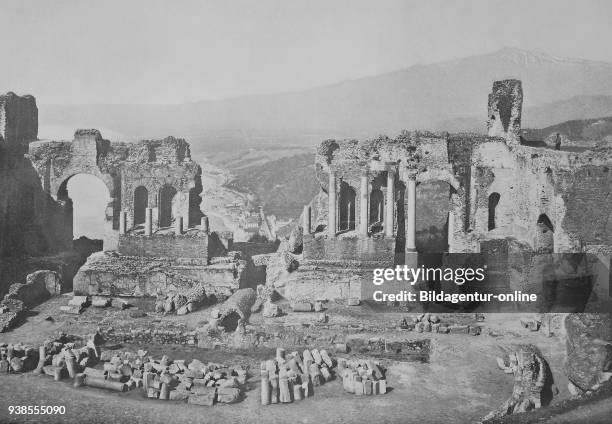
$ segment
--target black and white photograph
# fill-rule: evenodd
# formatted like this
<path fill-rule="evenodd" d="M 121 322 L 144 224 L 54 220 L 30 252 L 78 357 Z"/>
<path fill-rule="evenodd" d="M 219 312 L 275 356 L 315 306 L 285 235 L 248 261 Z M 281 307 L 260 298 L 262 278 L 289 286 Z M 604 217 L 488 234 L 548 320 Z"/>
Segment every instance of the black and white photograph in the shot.
<path fill-rule="evenodd" d="M 612 422 L 612 1 L 599 0 L 0 0 L 0 423 L 218 424 L 604 424 Z"/>

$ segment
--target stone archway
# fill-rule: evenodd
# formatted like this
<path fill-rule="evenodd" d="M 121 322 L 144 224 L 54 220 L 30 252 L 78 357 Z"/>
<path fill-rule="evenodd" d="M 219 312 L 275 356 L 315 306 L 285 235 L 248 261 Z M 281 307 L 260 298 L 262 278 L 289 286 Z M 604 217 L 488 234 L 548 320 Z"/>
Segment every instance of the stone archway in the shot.
<path fill-rule="evenodd" d="M 541 214 L 538 218 L 536 225 L 535 251 L 538 253 L 554 253 L 554 228 L 552 223 L 546 214 Z"/>
<path fill-rule="evenodd" d="M 145 220 L 146 210 L 149 206 L 149 200 L 148 198 L 149 194 L 147 188 L 143 186 L 138 186 L 134 191 L 134 226 L 144 224 Z"/>
<path fill-rule="evenodd" d="M 67 229 L 71 238 L 77 239 L 84 236 L 91 240 L 102 240 L 103 248 L 107 250 L 114 247 L 113 236 L 115 203 L 108 185 L 102 178 L 94 173 L 78 172 L 69 175 L 61 181 L 54 196 L 64 212 L 64 228 Z"/>
<path fill-rule="evenodd" d="M 354 189 L 347 184 L 343 183 L 340 190 L 338 206 L 339 210 L 339 231 L 354 231 L 356 227 L 355 211 L 356 193 Z"/>
<path fill-rule="evenodd" d="M 161 228 L 170 227 L 174 218 L 173 209 L 173 201 L 178 191 L 173 187 L 169 185 L 164 185 L 159 192 L 159 200 L 158 205 L 159 209 L 158 226 Z"/>

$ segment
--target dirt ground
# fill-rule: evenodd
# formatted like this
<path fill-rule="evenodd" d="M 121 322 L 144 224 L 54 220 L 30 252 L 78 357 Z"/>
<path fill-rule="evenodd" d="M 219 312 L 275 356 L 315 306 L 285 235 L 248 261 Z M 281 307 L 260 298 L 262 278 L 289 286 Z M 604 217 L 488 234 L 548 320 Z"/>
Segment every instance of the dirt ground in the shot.
<path fill-rule="evenodd" d="M 539 347 L 550 366 L 559 392 L 553 401 L 553 405 L 570 399 L 563 370 L 565 348 L 562 339 L 556 335 L 549 336 L 543 332 L 530 332 L 520 326 L 518 314 L 488 314 L 483 323 L 483 335 L 439 334 L 402 331 L 393 328 L 400 318 L 409 314 L 398 312 L 372 313 L 365 308 L 342 309 L 333 307 L 329 309 L 330 321 L 328 331 L 342 332 L 343 325 L 349 322 L 380 326 L 377 332 L 358 332 L 358 338 L 382 337 L 389 340 L 412 340 L 429 339 L 431 348 L 428 361 L 400 360 L 386 360 L 389 391 L 386 395 L 360 397 L 344 392 L 340 381 L 335 380 L 315 389 L 314 397 L 290 404 L 261 406 L 258 377 L 250 377 L 244 399 L 233 405 L 196 406 L 178 402 L 147 399 L 141 389 L 124 394 L 86 387 L 75 389 L 67 382 L 54 382 L 50 377 L 28 374 L 0 376 L 4 388 L 0 397 L 0 422 L 73 423 L 132 423 L 137 422 L 160 423 L 283 423 L 287 422 L 306 423 L 465 423 L 477 421 L 511 395 L 514 376 L 505 374 L 497 367 L 496 358 L 502 352 L 501 347 L 531 342 Z M 63 296 L 51 300 L 37 307 L 21 326 L 8 333 L 0 335 L 0 342 L 26 342 L 35 345 L 61 330 L 69 334 L 85 334 L 94 330 L 102 320 L 129 320 L 125 311 L 88 309 L 81 317 L 57 313 L 58 306 L 67 303 L 69 297 Z M 249 351 L 200 349 L 188 346 L 151 344 L 146 346 L 112 346 L 130 350 L 143 348 L 155 355 L 165 353 L 176 359 L 191 359 L 247 365 L 257 372 L 260 359 L 273 356 L 273 349 L 260 348 Z M 62 416 L 17 416 L 8 414 L 9 405 L 66 405 L 66 414 Z M 259 313 L 251 318 L 252 326 L 281 325 L 285 322 L 298 326 L 315 320 L 316 314 L 305 313 L 264 320 Z M 143 319 L 181 322 L 193 329 L 207 320 L 206 310 L 184 316 L 157 317 L 153 314 Z M 610 412 L 602 402 L 589 405 L 593 414 Z M 553 418 L 544 416 L 544 422 L 564 422 L 562 413 Z M 581 417 L 575 412 L 568 419 Z"/>

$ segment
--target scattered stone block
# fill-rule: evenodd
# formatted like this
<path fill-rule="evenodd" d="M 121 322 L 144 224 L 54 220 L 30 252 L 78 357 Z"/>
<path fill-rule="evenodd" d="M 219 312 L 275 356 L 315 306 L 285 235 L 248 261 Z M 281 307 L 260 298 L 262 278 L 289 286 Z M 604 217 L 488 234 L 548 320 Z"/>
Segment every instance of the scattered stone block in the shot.
<path fill-rule="evenodd" d="M 195 394 L 191 394 L 188 398 L 187 403 L 196 405 L 207 406 L 213 406 L 216 398 L 216 388 L 209 388 L 206 392 Z"/>
<path fill-rule="evenodd" d="M 348 298 L 347 303 L 348 306 L 359 306 L 360 304 L 361 303 L 359 298 L 355 297 L 350 297 L 352 298 Z"/>
<path fill-rule="evenodd" d="M 104 308 L 109 307 L 113 301 L 109 298 L 100 296 L 93 296 L 92 299 L 91 303 L 93 307 Z"/>
<path fill-rule="evenodd" d="M 534 332 L 539 330 L 541 325 L 540 321 L 534 318 L 528 317 L 522 317 L 521 316 L 520 321 L 522 327 Z"/>
<path fill-rule="evenodd" d="M 329 318 L 327 314 L 323 312 L 323 313 L 318 314 L 317 318 L 317 322 L 322 323 L 327 323 Z"/>
<path fill-rule="evenodd" d="M 187 400 L 190 396 L 191 394 L 189 391 L 185 390 L 174 390 L 169 392 L 169 400 L 178 401 L 183 401 Z"/>
<path fill-rule="evenodd" d="M 467 325 L 452 325 L 448 327 L 449 332 L 452 334 L 468 334 L 469 332 L 469 326 Z"/>
<path fill-rule="evenodd" d="M 267 318 L 281 316 L 282 314 L 281 308 L 277 305 L 269 301 L 268 301 L 264 303 L 262 315 L 263 314 L 264 317 L 269 317 Z"/>
<path fill-rule="evenodd" d="M 137 309 L 136 309 L 129 312 L 129 316 L 132 318 L 142 318 L 147 316 L 147 315 L 144 311 Z"/>
<path fill-rule="evenodd" d="M 87 296 L 73 296 L 73 298 L 69 301 L 68 305 L 73 306 L 84 307 L 87 303 L 88 301 Z"/>
<path fill-rule="evenodd" d="M 324 310 L 323 303 L 322 301 L 316 301 L 314 304 L 314 308 L 315 312 L 320 312 Z"/>
<path fill-rule="evenodd" d="M 309 302 L 297 302 L 292 305 L 292 310 L 295 312 L 311 312 L 312 310 L 312 304 Z"/>
<path fill-rule="evenodd" d="M 111 304 L 113 308 L 117 308 L 123 310 L 128 308 L 129 306 L 129 302 L 126 300 L 118 298 L 113 298 Z"/>
<path fill-rule="evenodd" d="M 82 307 L 78 305 L 69 305 L 65 306 L 60 306 L 59 310 L 65 313 L 79 315 L 82 311 Z"/>
<path fill-rule="evenodd" d="M 349 348 L 347 344 L 345 343 L 336 343 L 334 346 L 336 352 L 343 353 L 347 353 L 349 350 Z"/>
<path fill-rule="evenodd" d="M 234 403 L 238 401 L 240 397 L 240 390 L 237 388 L 223 387 L 217 388 L 217 401 L 221 403 Z"/>
<path fill-rule="evenodd" d="M 481 334 L 482 330 L 480 326 L 471 326 L 470 324 L 469 329 L 469 331 L 468 331 L 470 335 L 477 336 Z"/>

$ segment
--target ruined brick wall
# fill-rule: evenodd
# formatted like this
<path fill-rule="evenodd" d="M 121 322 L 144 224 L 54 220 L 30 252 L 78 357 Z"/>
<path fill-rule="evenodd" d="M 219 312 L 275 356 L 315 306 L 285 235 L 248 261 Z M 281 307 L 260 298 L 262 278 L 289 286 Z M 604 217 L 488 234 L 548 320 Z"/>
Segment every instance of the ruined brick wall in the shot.
<path fill-rule="evenodd" d="M 207 264 L 209 259 L 208 244 L 209 236 L 203 233 L 195 236 L 189 235 L 161 234 L 157 234 L 150 236 L 119 236 L 118 252 L 124 255 L 130 256 L 159 257 L 174 259 L 179 258 L 191 258 L 200 259 L 202 264 Z"/>
<path fill-rule="evenodd" d="M 373 238 L 359 239 L 361 238 L 337 238 L 331 239 L 320 237 L 304 236 L 304 258 L 309 260 L 340 261 L 354 260 L 368 262 L 378 262 L 380 266 L 393 265 L 395 248 L 395 240 L 386 238 L 377 239 Z"/>
<path fill-rule="evenodd" d="M 14 93 L 10 92 L 0 96 L 0 139 L 0 143 L 4 143 L 9 146 L 17 146 L 37 139 L 38 131 L 38 111 L 35 98 L 31 95 L 19 96 Z"/>
<path fill-rule="evenodd" d="M 0 96 L 0 294 L 5 293 L 11 283 L 24 282 L 24 270 L 34 271 L 37 261 L 31 258 L 52 254 L 72 248 L 72 233 L 63 225 L 65 216 L 62 210 L 44 189 L 36 168 L 28 156 L 24 156 L 28 145 L 36 141 L 38 128 L 38 111 L 35 98 L 31 96 L 18 96 L 13 93 Z M 54 262 L 50 259 L 46 262 Z"/>

